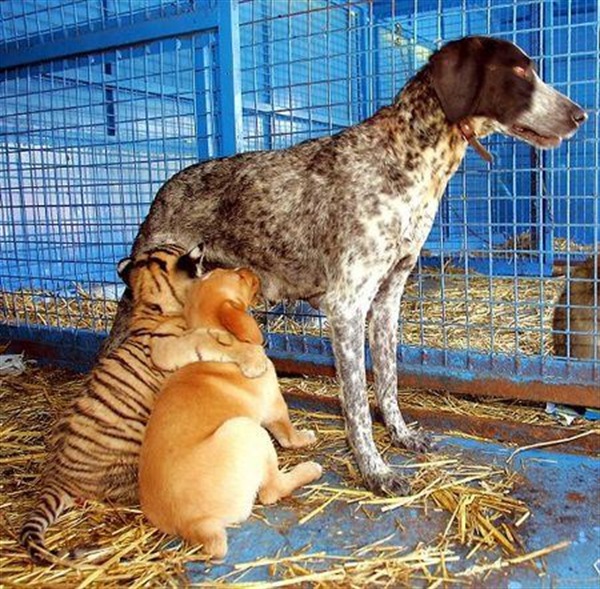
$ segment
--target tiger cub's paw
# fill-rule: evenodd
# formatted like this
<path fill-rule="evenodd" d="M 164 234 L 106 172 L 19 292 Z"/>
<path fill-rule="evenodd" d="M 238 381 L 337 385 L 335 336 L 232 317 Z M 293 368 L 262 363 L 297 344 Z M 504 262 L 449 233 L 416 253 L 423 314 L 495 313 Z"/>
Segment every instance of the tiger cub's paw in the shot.
<path fill-rule="evenodd" d="M 262 347 L 258 345 L 249 345 L 247 350 L 244 351 L 240 356 L 237 362 L 243 375 L 249 378 L 256 378 L 262 376 L 266 371 L 268 367 L 268 359 Z"/>

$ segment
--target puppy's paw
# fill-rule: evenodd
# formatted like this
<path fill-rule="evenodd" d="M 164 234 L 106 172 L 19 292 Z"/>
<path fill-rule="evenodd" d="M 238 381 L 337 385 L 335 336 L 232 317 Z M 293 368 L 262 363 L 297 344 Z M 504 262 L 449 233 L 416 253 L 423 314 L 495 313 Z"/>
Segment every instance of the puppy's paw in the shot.
<path fill-rule="evenodd" d="M 267 371 L 268 365 L 268 359 L 261 346 L 252 346 L 254 349 L 241 355 L 238 362 L 242 374 L 248 378 L 256 378 L 262 376 Z"/>
<path fill-rule="evenodd" d="M 221 535 L 215 535 L 214 537 L 208 538 L 205 540 L 203 545 L 204 551 L 210 558 L 212 560 L 220 560 L 224 558 L 228 551 L 228 547 L 227 538 L 225 534 Z"/>
<path fill-rule="evenodd" d="M 218 343 L 223 346 L 229 347 L 233 345 L 236 341 L 234 337 L 231 333 L 225 331 L 213 329 L 209 329 L 208 332 L 211 337 Z"/>
<path fill-rule="evenodd" d="M 319 463 L 312 461 L 308 461 L 300 464 L 294 469 L 295 471 L 305 481 L 301 484 L 306 484 L 315 480 L 319 479 L 322 475 L 323 470 L 322 467 Z"/>
<path fill-rule="evenodd" d="M 420 453 L 424 453 L 430 450 L 435 446 L 431 435 L 422 429 L 416 430 L 409 430 L 408 433 L 401 435 L 396 432 L 392 433 L 392 440 L 395 446 L 405 448 Z"/>
<path fill-rule="evenodd" d="M 315 443 L 317 439 L 316 435 L 314 430 L 308 430 L 296 430 L 294 436 L 291 438 L 289 448 L 299 448 L 307 446 Z"/>
<path fill-rule="evenodd" d="M 364 476 L 365 485 L 369 490 L 378 495 L 387 496 L 402 496 L 409 495 L 411 491 L 410 481 L 407 477 L 397 474 L 390 470 L 383 472 Z"/>

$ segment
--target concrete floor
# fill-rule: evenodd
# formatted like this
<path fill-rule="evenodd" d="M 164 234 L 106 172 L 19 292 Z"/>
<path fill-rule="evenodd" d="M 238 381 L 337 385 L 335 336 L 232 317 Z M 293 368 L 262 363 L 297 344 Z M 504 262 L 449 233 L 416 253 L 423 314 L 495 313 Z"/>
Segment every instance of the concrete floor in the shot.
<path fill-rule="evenodd" d="M 481 579 L 472 580 L 468 586 L 479 587 L 505 587 L 510 589 L 571 587 L 581 589 L 600 587 L 600 507 L 600 460 L 595 457 L 532 449 L 517 455 L 509 467 L 524 475 L 513 495 L 526 503 L 533 515 L 520 527 L 525 551 L 530 552 L 564 541 L 571 541 L 570 547 L 544 557 L 545 574 L 531 564 L 515 565 Z M 283 578 L 277 575 L 271 576 L 267 566 L 254 568 L 243 573 L 234 570 L 235 564 L 251 562 L 257 559 L 294 554 L 310 546 L 309 553 L 325 552 L 329 555 L 349 555 L 359 547 L 394 534 L 385 544 L 405 547 L 409 552 L 420 542 L 432 542 L 448 523 L 449 514 L 431 509 L 425 515 L 422 509 L 402 508 L 383 514 L 378 510 L 366 514 L 356 506 L 334 501 L 320 514 L 301 526 L 297 526 L 298 516 L 291 500 L 265 509 L 263 513 L 269 525 L 254 516 L 240 527 L 229 530 L 229 553 L 224 562 L 210 565 L 201 562 L 190 564 L 188 570 L 190 580 L 195 583 L 213 581 L 229 573 L 227 582 L 275 582 Z M 437 447 L 445 454 L 459 454 L 476 463 L 506 465 L 506 459 L 514 449 L 501 444 L 440 435 Z M 470 568 L 476 561 L 464 559 L 468 549 L 456 549 L 460 561 L 448 564 L 448 570 L 455 573 Z M 340 563 L 316 559 L 306 566 L 313 571 L 325 570 Z M 341 481 L 334 473 L 326 472 L 323 480 L 337 486 Z M 413 580 L 410 586 L 428 586 L 424 581 Z M 488 555 L 492 561 L 499 557 L 499 552 Z M 401 456 L 392 456 L 390 461 L 402 460 Z"/>

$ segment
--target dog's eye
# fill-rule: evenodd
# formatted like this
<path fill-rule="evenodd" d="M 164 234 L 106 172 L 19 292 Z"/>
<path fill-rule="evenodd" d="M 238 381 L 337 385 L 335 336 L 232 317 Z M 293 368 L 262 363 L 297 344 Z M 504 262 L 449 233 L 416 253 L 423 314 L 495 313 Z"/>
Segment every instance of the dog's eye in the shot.
<path fill-rule="evenodd" d="M 530 75 L 530 71 L 529 69 L 522 66 L 517 66 L 513 67 L 513 72 L 519 77 L 525 79 L 529 79 Z"/>

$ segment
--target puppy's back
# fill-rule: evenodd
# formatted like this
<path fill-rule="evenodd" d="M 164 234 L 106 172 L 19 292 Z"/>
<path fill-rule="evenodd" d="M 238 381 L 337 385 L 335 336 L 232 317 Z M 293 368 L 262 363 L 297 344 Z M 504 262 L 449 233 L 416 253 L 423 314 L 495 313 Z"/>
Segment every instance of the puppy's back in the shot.
<path fill-rule="evenodd" d="M 226 363 L 196 362 L 179 370 L 168 378 L 154 407 L 147 429 L 140 456 L 140 497 L 144 513 L 158 527 L 166 532 L 189 536 L 184 527 L 194 513 L 234 513 L 236 522 L 248 518 L 256 493 L 245 491 L 246 487 L 257 489 L 259 484 L 253 478 L 262 476 L 263 468 L 253 472 L 266 455 L 277 461 L 268 435 L 260 425 L 264 410 L 264 391 L 272 387 L 277 378 L 271 362 L 265 376 L 253 379 L 244 378 L 237 366 Z M 238 458 L 242 455 L 246 456 L 241 465 Z"/>
<path fill-rule="evenodd" d="M 276 389 L 277 379 L 273 365 L 269 360 L 267 371 L 263 376 L 251 379 L 244 377 L 237 366 L 231 363 L 197 362 L 183 367 L 168 378 L 156 402 L 147 427 L 140 458 L 140 493 L 151 488 L 156 480 L 164 480 L 176 460 L 186 460 L 186 448 L 194 446 L 211 435 L 227 420 L 236 417 L 249 417 L 258 423 L 262 422 L 266 396 Z"/>

